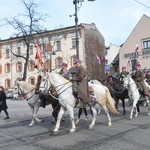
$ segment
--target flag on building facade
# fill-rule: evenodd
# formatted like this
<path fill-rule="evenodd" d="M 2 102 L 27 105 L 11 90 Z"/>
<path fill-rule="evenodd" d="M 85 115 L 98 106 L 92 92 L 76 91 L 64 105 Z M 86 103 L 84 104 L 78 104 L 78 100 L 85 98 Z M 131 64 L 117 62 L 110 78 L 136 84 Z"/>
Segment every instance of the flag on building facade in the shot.
<path fill-rule="evenodd" d="M 100 56 L 99 58 L 97 54 L 96 56 L 97 60 L 100 65 L 101 63 L 101 61 Z"/>
<path fill-rule="evenodd" d="M 129 58 L 127 63 L 131 68 L 131 60 Z"/>
<path fill-rule="evenodd" d="M 41 49 L 38 44 L 35 44 L 34 47 L 36 48 L 36 52 L 34 64 L 34 67 L 40 71 L 42 68 L 44 64 L 42 60 L 42 53 Z"/>
<path fill-rule="evenodd" d="M 136 43 L 135 50 L 135 56 L 138 57 L 139 55 L 139 48 L 138 43 Z"/>

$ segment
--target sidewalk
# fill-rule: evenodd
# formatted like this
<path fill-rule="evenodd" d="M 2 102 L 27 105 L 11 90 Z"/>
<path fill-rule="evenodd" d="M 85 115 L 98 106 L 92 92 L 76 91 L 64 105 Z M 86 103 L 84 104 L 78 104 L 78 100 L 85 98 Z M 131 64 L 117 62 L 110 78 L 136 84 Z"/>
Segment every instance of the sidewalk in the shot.
<path fill-rule="evenodd" d="M 32 114 L 29 106 L 28 105 L 26 100 L 14 100 L 8 99 L 6 100 L 8 107 L 8 112 L 10 116 L 10 119 L 8 119 L 4 120 L 4 119 L 6 116 L 3 110 L 1 113 L 0 116 L 0 125 L 8 124 L 9 123 L 13 123 L 25 120 L 31 120 Z M 38 116 L 38 118 L 51 116 L 51 114 L 52 110 L 51 105 L 47 105 L 49 106 L 46 106 L 46 108 L 42 108 L 41 106 L 37 114 Z"/>

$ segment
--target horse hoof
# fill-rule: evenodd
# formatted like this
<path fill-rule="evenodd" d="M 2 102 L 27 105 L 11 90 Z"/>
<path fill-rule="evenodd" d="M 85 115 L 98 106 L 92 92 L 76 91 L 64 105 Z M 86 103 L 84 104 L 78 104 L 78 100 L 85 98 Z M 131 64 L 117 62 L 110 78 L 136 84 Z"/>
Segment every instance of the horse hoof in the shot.
<path fill-rule="evenodd" d="M 149 116 L 150 116 L 150 112 L 146 114 L 148 115 Z"/>
<path fill-rule="evenodd" d="M 58 133 L 58 131 L 54 131 L 53 130 L 52 135 L 57 135 Z"/>
<path fill-rule="evenodd" d="M 112 123 L 108 123 L 108 127 L 111 127 L 112 125 Z"/>
<path fill-rule="evenodd" d="M 93 130 L 93 126 L 89 126 L 90 131 L 92 128 Z"/>

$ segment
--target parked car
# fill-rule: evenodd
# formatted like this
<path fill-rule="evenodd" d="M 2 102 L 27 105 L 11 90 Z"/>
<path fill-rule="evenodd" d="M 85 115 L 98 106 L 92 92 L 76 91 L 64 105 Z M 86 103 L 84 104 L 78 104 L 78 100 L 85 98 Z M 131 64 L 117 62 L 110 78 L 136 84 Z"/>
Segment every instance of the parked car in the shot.
<path fill-rule="evenodd" d="M 7 90 L 6 93 L 6 98 L 13 98 L 14 94 L 13 91 L 9 90 Z"/>

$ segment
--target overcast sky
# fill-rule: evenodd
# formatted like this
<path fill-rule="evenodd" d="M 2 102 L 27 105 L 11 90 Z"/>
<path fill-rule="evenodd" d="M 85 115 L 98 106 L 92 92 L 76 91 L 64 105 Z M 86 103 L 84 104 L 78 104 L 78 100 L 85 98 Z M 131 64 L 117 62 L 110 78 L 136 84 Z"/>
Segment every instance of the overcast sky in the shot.
<path fill-rule="evenodd" d="M 84 0 L 78 14 L 79 23 L 95 23 L 97 27 L 101 33 L 104 37 L 106 46 L 107 46 L 111 43 L 118 45 L 124 43 L 127 38 L 134 28 L 143 15 L 144 14 L 148 16 L 150 16 L 150 0 L 137 0 L 139 1 L 131 0 L 96 0 L 93 2 L 87 1 L 89 0 Z M 45 28 L 49 29 L 47 30 L 55 29 L 61 26 L 62 27 L 66 27 L 75 25 L 74 17 L 70 17 L 68 16 L 75 13 L 74 9 L 73 0 L 34 0 L 34 2 L 40 4 L 37 10 L 39 12 L 43 14 L 47 13 L 49 15 L 43 24 Z M 10 18 L 15 16 L 19 13 L 23 13 L 24 9 L 23 5 L 20 0 L 2 0 L 0 6 L 0 19 L 6 18 Z M 13 32 L 12 28 L 9 27 L 11 26 L 3 26 L 5 27 L 0 27 L 0 37 L 1 39 L 5 39 L 9 38 L 12 34 Z M 146 5 L 147 6 L 144 6 L 137 2 L 140 2 Z"/>

